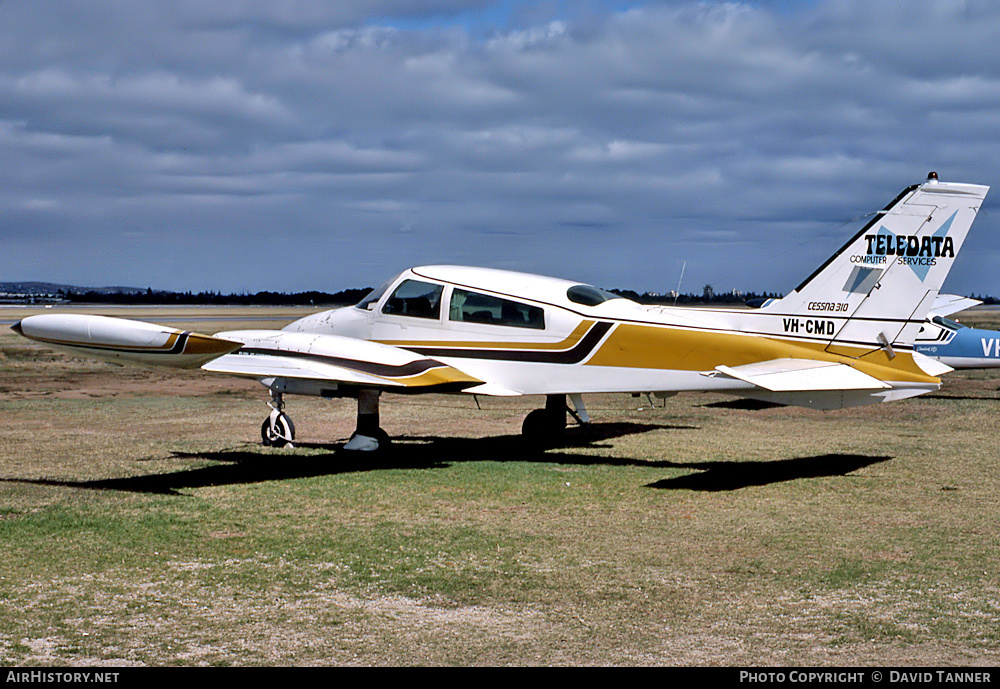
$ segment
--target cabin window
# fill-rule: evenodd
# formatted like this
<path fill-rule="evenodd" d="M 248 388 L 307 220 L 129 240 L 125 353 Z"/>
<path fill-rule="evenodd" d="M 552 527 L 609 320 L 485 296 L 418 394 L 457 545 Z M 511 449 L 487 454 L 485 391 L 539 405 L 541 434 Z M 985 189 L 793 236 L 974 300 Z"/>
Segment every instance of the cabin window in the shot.
<path fill-rule="evenodd" d="M 387 300 L 382 309 L 382 313 L 417 318 L 436 319 L 440 318 L 440 307 L 443 289 L 442 285 L 407 279 L 403 281 Z"/>
<path fill-rule="evenodd" d="M 452 291 L 449 315 L 451 321 L 466 322 L 535 329 L 545 329 L 543 308 L 488 295 L 457 288 Z"/>

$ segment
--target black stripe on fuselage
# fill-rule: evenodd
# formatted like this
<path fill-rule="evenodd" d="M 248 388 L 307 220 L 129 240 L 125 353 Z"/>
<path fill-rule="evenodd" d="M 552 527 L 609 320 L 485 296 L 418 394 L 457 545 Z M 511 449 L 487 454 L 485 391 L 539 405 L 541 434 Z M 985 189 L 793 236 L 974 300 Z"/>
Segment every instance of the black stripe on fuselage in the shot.
<path fill-rule="evenodd" d="M 473 359 L 512 361 L 538 363 L 575 364 L 582 361 L 590 355 L 614 324 L 610 322 L 596 322 L 575 346 L 567 350 L 558 351 L 540 350 L 517 350 L 461 348 L 442 346 L 406 346 L 407 350 L 427 356 L 449 357 Z"/>

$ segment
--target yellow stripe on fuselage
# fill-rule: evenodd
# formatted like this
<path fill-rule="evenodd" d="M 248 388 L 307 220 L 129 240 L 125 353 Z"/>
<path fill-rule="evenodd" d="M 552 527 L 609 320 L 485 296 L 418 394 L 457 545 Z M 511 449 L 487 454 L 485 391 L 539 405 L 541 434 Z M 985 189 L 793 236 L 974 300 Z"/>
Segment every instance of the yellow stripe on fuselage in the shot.
<path fill-rule="evenodd" d="M 825 352 L 826 343 L 793 341 L 765 335 L 733 333 L 625 323 L 620 323 L 612 332 L 585 365 L 619 367 L 699 371 L 712 371 L 718 365 L 737 366 L 785 358 L 809 359 L 844 363 L 881 380 L 920 382 L 938 382 L 937 378 L 925 374 L 915 363 L 910 352 L 899 352 L 892 361 L 882 350 L 854 347 L 855 357 Z"/>

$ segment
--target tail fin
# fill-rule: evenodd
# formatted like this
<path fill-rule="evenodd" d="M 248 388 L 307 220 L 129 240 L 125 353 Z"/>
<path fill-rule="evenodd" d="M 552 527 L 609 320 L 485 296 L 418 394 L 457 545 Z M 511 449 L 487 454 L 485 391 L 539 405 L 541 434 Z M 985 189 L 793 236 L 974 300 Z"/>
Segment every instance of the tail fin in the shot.
<path fill-rule="evenodd" d="M 831 338 L 826 349 L 832 353 L 857 357 L 859 347 L 869 350 L 883 349 L 892 357 L 893 347 L 911 346 L 947 275 L 988 190 L 987 186 L 940 182 L 932 172 L 924 183 L 907 188 L 843 247 L 790 294 L 761 308 L 773 315 L 823 317 L 829 319 Z"/>

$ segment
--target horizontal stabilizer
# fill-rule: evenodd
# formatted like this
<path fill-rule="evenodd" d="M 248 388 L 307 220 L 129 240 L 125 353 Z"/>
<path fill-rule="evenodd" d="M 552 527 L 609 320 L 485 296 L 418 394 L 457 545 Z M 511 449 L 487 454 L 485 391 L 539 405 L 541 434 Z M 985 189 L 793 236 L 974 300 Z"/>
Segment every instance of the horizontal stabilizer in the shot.
<path fill-rule="evenodd" d="M 870 390 L 891 388 L 888 384 L 842 363 L 789 358 L 772 360 L 753 364 L 731 367 L 723 365 L 716 367 L 715 371 L 773 392 L 840 390 Z"/>
<path fill-rule="evenodd" d="M 982 301 L 956 295 L 940 294 L 936 297 L 928 316 L 947 316 L 972 307 L 982 304 Z"/>

